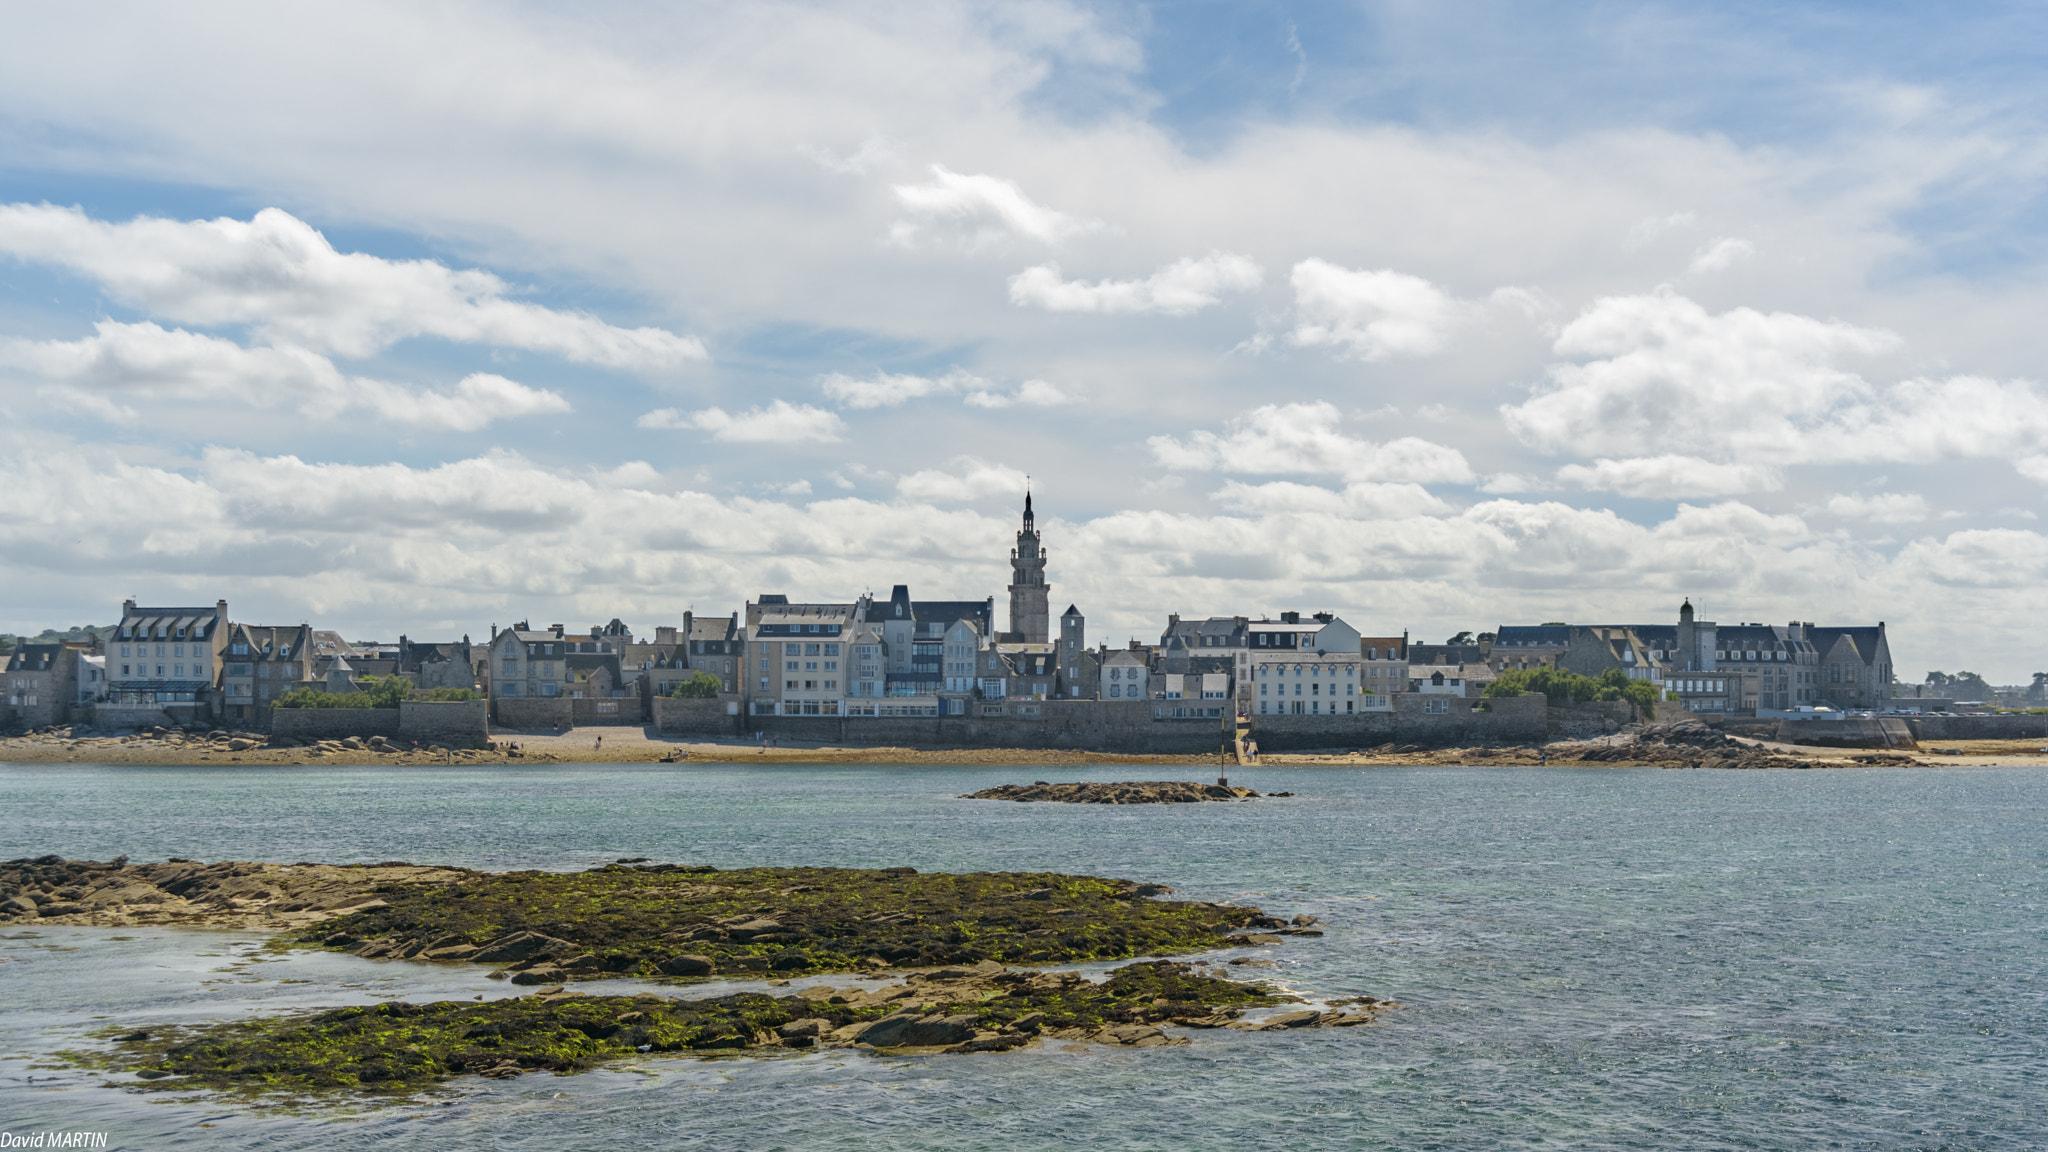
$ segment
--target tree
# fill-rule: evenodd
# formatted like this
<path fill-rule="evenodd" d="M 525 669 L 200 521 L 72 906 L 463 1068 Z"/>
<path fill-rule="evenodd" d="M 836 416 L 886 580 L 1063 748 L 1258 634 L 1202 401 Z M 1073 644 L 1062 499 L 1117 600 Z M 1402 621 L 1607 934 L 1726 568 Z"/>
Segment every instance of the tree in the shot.
<path fill-rule="evenodd" d="M 712 699 L 718 696 L 722 688 L 722 683 L 718 678 L 703 671 L 697 671 L 688 679 L 676 682 L 670 693 L 670 697 L 693 699 Z"/>
<path fill-rule="evenodd" d="M 1544 668 L 1504 671 L 1483 690 L 1483 696 L 1496 698 L 1521 695 L 1528 692 L 1541 693 L 1554 702 L 1627 701 L 1645 709 L 1653 707 L 1658 698 L 1658 690 L 1650 681 L 1631 680 L 1619 669 L 1609 669 L 1598 680 L 1566 671 Z"/>
<path fill-rule="evenodd" d="M 1496 633 L 1492 632 L 1483 632 L 1478 634 L 1477 641 L 1481 643 L 1493 643 L 1496 639 Z"/>
<path fill-rule="evenodd" d="M 1473 639 L 1473 634 L 1468 630 L 1466 631 L 1461 631 L 1448 639 L 1445 643 L 1448 645 L 1463 645 L 1472 643 Z"/>

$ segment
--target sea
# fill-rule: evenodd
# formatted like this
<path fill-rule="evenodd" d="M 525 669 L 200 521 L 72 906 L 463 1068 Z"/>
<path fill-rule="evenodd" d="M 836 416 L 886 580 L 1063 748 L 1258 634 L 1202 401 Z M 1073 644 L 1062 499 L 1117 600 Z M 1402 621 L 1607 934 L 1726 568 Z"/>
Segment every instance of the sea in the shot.
<path fill-rule="evenodd" d="M 1166 883 L 1182 896 L 1320 917 L 1327 935 L 1201 958 L 1272 960 L 1251 970 L 1314 1002 L 1363 994 L 1399 1002 L 1375 1027 L 1260 1033 L 1188 1031 L 1188 1046 L 1134 1050 L 1074 1044 L 978 1056 L 877 1057 L 843 1050 L 754 1057 L 652 1059 L 577 1076 L 464 1081 L 445 1095 L 395 1103 L 275 1110 L 202 1095 L 142 1093 L 53 1059 L 109 1024 L 139 1027 L 319 1006 L 512 994 L 477 970 L 267 950 L 253 932 L 0 926 L 0 1133 L 100 1132 L 108 1149 L 743 1149 L 747 1150 L 1306 1149 L 2048 1149 L 2048 770 L 1971 768 L 1736 771 L 1342 767 L 1232 769 L 1231 783 L 1295 795 L 1247 802 L 1125 807 L 971 801 L 960 794 L 1005 782 L 1191 775 L 1188 769 L 680 764 L 465 768 L 0 766 L 0 856 L 421 863 L 574 871 L 628 856 L 687 863 L 1057 871 Z"/>

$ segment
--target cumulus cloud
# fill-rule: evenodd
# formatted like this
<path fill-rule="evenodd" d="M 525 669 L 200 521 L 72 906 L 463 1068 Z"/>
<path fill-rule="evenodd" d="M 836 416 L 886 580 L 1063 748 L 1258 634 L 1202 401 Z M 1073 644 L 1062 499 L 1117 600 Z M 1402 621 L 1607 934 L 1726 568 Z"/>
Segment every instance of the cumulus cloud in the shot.
<path fill-rule="evenodd" d="M 1918 494 L 1879 493 L 1867 496 L 1837 495 L 1829 499 L 1824 506 L 1827 513 L 1843 518 L 1865 520 L 1878 523 L 1909 523 L 1930 519 L 1931 513 L 1927 500 Z"/>
<path fill-rule="evenodd" d="M 1297 473 L 1335 475 L 1363 481 L 1397 483 L 1470 483 L 1476 478 L 1464 456 L 1457 450 L 1409 436 L 1381 444 L 1349 436 L 1341 430 L 1342 414 L 1333 403 L 1321 402 L 1261 406 L 1234 423 L 1226 434 L 1197 430 L 1183 440 L 1163 434 L 1149 438 L 1146 445 L 1161 464 L 1173 470 L 1216 470 L 1231 473 L 1268 474 Z"/>
<path fill-rule="evenodd" d="M 312 226 L 276 208 L 261 210 L 248 222 L 227 218 L 190 222 L 144 217 L 120 224 L 92 219 L 76 208 L 15 204 L 0 206 L 0 251 L 28 261 L 58 265 L 94 278 L 111 297 L 150 314 L 198 326 L 252 325 L 268 340 L 350 357 L 369 356 L 405 338 L 421 336 L 555 354 L 574 361 L 621 368 L 664 368 L 707 358 L 701 341 L 656 328 L 619 329 L 590 316 L 507 299 L 511 287 L 488 271 L 452 269 L 430 260 L 388 260 L 360 253 L 340 253 Z"/>
<path fill-rule="evenodd" d="M 1557 481 L 1568 486 L 1644 498 L 1735 495 L 1757 491 L 1775 491 L 1784 485 L 1782 475 L 1775 469 L 1755 464 L 1724 464 L 1688 456 L 1668 454 L 1652 457 L 1595 460 L 1591 465 L 1566 465 L 1558 470 Z"/>
<path fill-rule="evenodd" d="M 363 409 L 393 423 L 424 430 L 475 431 L 500 419 L 570 412 L 569 402 L 553 391 L 532 388 L 495 374 L 472 373 L 447 391 L 414 388 L 386 381 L 346 375 L 325 357 L 297 347 L 244 347 L 227 339 L 147 324 L 100 321 L 93 336 L 75 341 L 0 341 L 0 364 L 39 377 L 58 404 L 128 424 L 142 416 L 128 400 L 217 401 L 261 409 L 288 403 L 309 415 L 327 417 Z"/>
<path fill-rule="evenodd" d="M 1697 481 L 1693 494 L 1726 493 L 1745 474 L 1761 480 L 1790 465 L 1821 463 L 1924 462 L 1970 458 L 2015 459 L 2048 444 L 2048 401 L 2032 383 L 1963 376 L 1873 385 L 1843 362 L 1894 351 L 1901 343 L 1893 333 L 1786 313 L 1764 313 L 1742 307 L 1718 315 L 1669 290 L 1597 301 L 1560 333 L 1553 350 L 1577 361 L 1554 364 L 1529 400 L 1500 409 L 1508 428 L 1528 445 L 1552 452 L 1588 455 L 1616 444 L 1683 445 L 1690 456 L 1731 468 L 1674 467 L 1667 456 L 1599 463 L 1571 472 L 1580 483 L 1606 488 L 1600 477 L 1667 475 L 1669 493 Z"/>
<path fill-rule="evenodd" d="M 1020 470 L 1002 465 L 989 463 L 970 456 L 959 456 L 945 470 L 923 470 L 901 477 L 897 482 L 897 491 L 908 499 L 938 503 L 965 502 L 998 495 L 1022 494 L 1026 490 L 1027 476 Z"/>
<path fill-rule="evenodd" d="M 808 405 L 793 405 L 779 398 L 767 406 L 733 414 L 716 407 L 685 414 L 674 408 L 654 410 L 642 415 L 636 422 L 639 427 L 653 429 L 695 429 L 710 433 L 715 440 L 737 443 L 783 443 L 834 442 L 843 439 L 846 424 L 835 413 Z"/>
<path fill-rule="evenodd" d="M 1000 384 L 957 370 L 938 377 L 879 372 L 869 379 L 835 373 L 819 378 L 826 395 L 846 408 L 865 409 L 899 406 L 913 399 L 965 392 L 963 401 L 967 406 L 992 409 L 1014 407 L 1049 407 L 1067 403 L 1070 397 L 1056 386 L 1043 380 L 1027 380 L 1012 391 L 1002 391 Z"/>
<path fill-rule="evenodd" d="M 1417 483 L 1352 483 L 1340 491 L 1319 486 L 1282 481 L 1251 485 L 1229 480 L 1212 497 L 1217 504 L 1232 511 L 1261 516 L 1310 513 L 1351 518 L 1380 519 L 1446 515 L 1452 507 Z"/>
<path fill-rule="evenodd" d="M 1170 316 L 1185 316 L 1219 303 L 1225 293 L 1255 290 L 1263 281 L 1263 270 L 1249 258 L 1231 253 L 1212 252 L 1204 256 L 1183 258 L 1140 280 L 1086 282 L 1063 280 L 1058 264 L 1037 265 L 1018 274 L 1008 282 L 1011 303 L 1057 311 L 1105 313 L 1157 313 Z"/>
<path fill-rule="evenodd" d="M 894 222 L 889 233 L 890 242 L 906 247 L 935 244 L 975 251 L 998 246 L 1016 238 L 1051 245 L 1103 227 L 1099 221 L 1080 219 L 1034 202 L 1014 181 L 984 174 L 960 174 L 936 163 L 931 168 L 933 179 L 924 183 L 892 186 L 893 193 L 910 218 Z"/>
<path fill-rule="evenodd" d="M 2048 485 L 2048 455 L 2035 455 L 2019 459 L 2014 466 L 2023 477 Z"/>
<path fill-rule="evenodd" d="M 1313 257 L 1296 264 L 1290 277 L 1295 296 L 1295 326 L 1290 338 L 1299 346 L 1332 348 L 1345 355 L 1365 361 L 1425 357 L 1442 351 L 1457 331 L 1484 318 L 1490 307 L 1511 306 L 1532 313 L 1539 307 L 1537 297 L 1523 289 L 1499 288 L 1485 301 L 1462 300 L 1425 279 L 1391 270 L 1352 270 Z"/>
<path fill-rule="evenodd" d="M 1738 237 L 1721 237 L 1709 242 L 1695 252 L 1688 266 L 1688 272 L 1695 275 L 1725 270 L 1737 263 L 1755 257 L 1756 249 L 1752 242 Z"/>
<path fill-rule="evenodd" d="M 1069 403 L 1072 398 L 1058 387 L 1044 380 L 1026 380 L 1013 392 L 1004 392 L 981 388 L 969 392 L 963 401 L 969 406 L 991 409 L 998 409 L 1016 406 L 1027 407 L 1052 407 Z"/>

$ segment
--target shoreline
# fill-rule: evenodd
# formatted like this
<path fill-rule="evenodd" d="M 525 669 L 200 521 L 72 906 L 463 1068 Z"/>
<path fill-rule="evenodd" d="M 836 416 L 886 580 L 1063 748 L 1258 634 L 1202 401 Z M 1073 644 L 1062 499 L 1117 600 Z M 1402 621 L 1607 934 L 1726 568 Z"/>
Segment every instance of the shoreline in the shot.
<path fill-rule="evenodd" d="M 645 728 L 609 727 L 553 732 L 494 731 L 491 749 L 393 750 L 326 746 L 277 748 L 259 744 L 231 751 L 220 743 L 178 735 L 72 736 L 38 734 L 0 739 L 0 764 L 70 764 L 158 766 L 314 767 L 318 766 L 507 767 L 570 764 L 776 765 L 821 764 L 916 766 L 1174 766 L 1201 770 L 1195 776 L 1281 768 L 1342 767 L 1725 767 L 1710 763 L 1678 763 L 1668 756 L 1584 756 L 1611 738 L 1536 745 L 1475 746 L 1401 751 L 1333 749 L 1265 753 L 1256 764 L 1220 763 L 1217 755 L 1107 753 L 1078 750 L 976 747 L 941 749 L 888 746 L 813 744 L 763 748 L 749 740 L 652 736 Z M 1742 750 L 1770 756 L 1770 768 L 1939 767 L 2048 767 L 2048 754 L 2038 741 L 1933 740 L 1902 751 L 1801 746 L 1735 737 Z"/>

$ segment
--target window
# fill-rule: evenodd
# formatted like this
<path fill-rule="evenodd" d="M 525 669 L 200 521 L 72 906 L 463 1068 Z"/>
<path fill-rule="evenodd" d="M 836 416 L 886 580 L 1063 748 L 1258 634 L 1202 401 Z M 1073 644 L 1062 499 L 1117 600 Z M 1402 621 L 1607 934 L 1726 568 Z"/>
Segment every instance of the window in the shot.
<path fill-rule="evenodd" d="M 798 681 L 794 680 L 785 680 L 785 691 L 797 690 L 798 685 Z"/>
<path fill-rule="evenodd" d="M 130 666 L 127 664 L 121 664 L 121 674 L 125 677 L 130 675 Z"/>
<path fill-rule="evenodd" d="M 839 653 L 839 645 L 835 643 L 828 643 L 823 646 L 824 650 L 823 655 L 828 656 L 837 656 Z"/>
<path fill-rule="evenodd" d="M 1441 697 L 1430 698 L 1426 703 L 1426 713 L 1431 714 L 1448 714 L 1448 700 Z"/>
<path fill-rule="evenodd" d="M 837 687 L 836 680 L 828 679 L 823 682 L 824 690 L 831 691 L 836 690 Z"/>
<path fill-rule="evenodd" d="M 800 661 L 785 661 L 785 671 L 796 671 L 800 670 Z"/>
<path fill-rule="evenodd" d="M 800 656 L 802 653 L 802 645 L 797 643 L 789 643 L 784 645 L 786 656 Z"/>
<path fill-rule="evenodd" d="M 808 656 L 816 656 L 820 654 L 820 645 L 816 644 L 806 644 L 804 654 Z"/>

